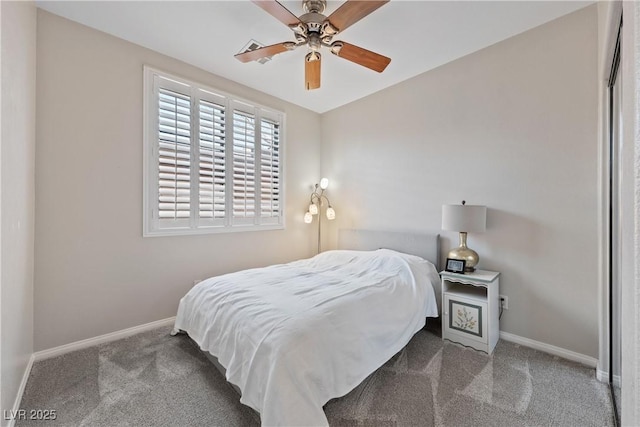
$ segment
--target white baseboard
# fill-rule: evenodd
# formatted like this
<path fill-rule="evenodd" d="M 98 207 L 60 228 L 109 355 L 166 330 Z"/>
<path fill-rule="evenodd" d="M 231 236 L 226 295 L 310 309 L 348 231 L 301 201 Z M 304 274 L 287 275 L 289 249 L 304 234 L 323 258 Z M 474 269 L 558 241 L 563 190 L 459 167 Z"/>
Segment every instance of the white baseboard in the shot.
<path fill-rule="evenodd" d="M 500 331 L 500 338 L 505 340 L 541 351 L 550 354 L 581 363 L 592 368 L 596 368 L 598 364 L 598 360 L 592 357 L 575 352 L 555 346 L 541 342 L 522 337 L 506 332 Z"/>
<path fill-rule="evenodd" d="M 621 387 L 621 376 L 617 375 L 613 375 L 613 385 L 617 387 Z"/>
<path fill-rule="evenodd" d="M 34 353 L 34 360 L 39 361 L 81 349 L 121 339 L 143 332 L 154 329 L 159 327 L 172 325 L 175 321 L 175 315 L 174 317 L 152 322 L 99 336 L 71 343 Z"/>
<path fill-rule="evenodd" d="M 608 375 L 609 375 L 608 371 L 604 371 L 598 368 L 596 370 L 596 379 L 601 382 L 606 383 L 608 383 L 609 380 Z"/>
<path fill-rule="evenodd" d="M 35 359 L 34 355 L 32 354 L 29 359 L 27 366 L 25 370 L 18 390 L 16 396 L 12 410 L 11 414 L 18 414 L 18 413 L 26 385 L 34 363 Z M 11 417 L 8 421 L 7 427 L 14 427 L 16 419 L 16 417 Z"/>
<path fill-rule="evenodd" d="M 609 381 L 609 372 L 605 370 L 597 369 L 596 374 L 596 378 L 601 382 L 608 383 Z M 612 381 L 613 385 L 617 387 L 621 387 L 621 376 L 619 375 L 613 375 Z"/>

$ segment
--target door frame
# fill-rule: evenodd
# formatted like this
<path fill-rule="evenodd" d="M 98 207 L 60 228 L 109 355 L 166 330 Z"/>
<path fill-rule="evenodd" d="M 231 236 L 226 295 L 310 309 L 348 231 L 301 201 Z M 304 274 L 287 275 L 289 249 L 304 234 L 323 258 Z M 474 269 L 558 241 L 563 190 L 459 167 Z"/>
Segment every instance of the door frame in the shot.
<path fill-rule="evenodd" d="M 597 375 L 600 380 L 607 380 L 609 363 L 608 350 L 609 337 L 608 304 L 608 255 L 607 206 L 608 196 L 606 192 L 608 133 L 608 107 L 606 85 L 612 59 L 618 19 L 624 8 L 624 25 L 622 31 L 622 119 L 624 124 L 622 134 L 621 159 L 622 229 L 635 231 L 623 234 L 622 243 L 621 281 L 622 285 L 622 372 L 621 377 L 622 399 L 621 425 L 640 425 L 640 107 L 639 103 L 640 97 L 640 3 L 631 1 L 598 2 L 599 56 L 599 91 L 600 95 L 598 116 L 599 126 L 599 167 L 598 184 L 600 189 L 598 198 L 599 284 L 599 359 Z"/>

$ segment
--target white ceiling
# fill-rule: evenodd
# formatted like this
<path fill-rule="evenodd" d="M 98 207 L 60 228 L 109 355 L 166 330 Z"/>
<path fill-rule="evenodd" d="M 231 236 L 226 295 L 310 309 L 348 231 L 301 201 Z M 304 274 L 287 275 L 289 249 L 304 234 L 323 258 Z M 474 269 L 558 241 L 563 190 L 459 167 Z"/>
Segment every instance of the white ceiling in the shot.
<path fill-rule="evenodd" d="M 304 47 L 278 55 L 265 64 L 240 62 L 233 57 L 252 39 L 268 45 L 293 39 L 292 31 L 250 1 L 40 1 L 36 2 L 40 8 L 178 59 L 221 76 L 317 112 L 322 113 L 363 97 L 588 5 L 594 1 L 411 1 L 393 0 L 341 33 L 333 40 L 343 40 L 392 58 L 390 65 L 380 74 L 335 56 L 323 49 L 322 78 L 321 89 L 310 91 L 304 90 Z M 281 1 L 297 17 L 302 13 L 301 1 Z M 330 1 L 325 12 L 327 16 L 343 2 Z"/>

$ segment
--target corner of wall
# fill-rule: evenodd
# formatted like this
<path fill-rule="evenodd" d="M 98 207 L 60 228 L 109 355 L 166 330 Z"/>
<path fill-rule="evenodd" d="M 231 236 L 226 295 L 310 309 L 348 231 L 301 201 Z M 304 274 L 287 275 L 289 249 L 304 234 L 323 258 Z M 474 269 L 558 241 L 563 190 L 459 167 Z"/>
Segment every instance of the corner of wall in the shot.
<path fill-rule="evenodd" d="M 3 415 L 0 421 L 2 425 L 13 425 L 10 411 L 18 409 L 33 359 L 33 285 L 35 184 L 36 60 L 36 35 L 37 9 L 34 1 L 18 2 L 0 2 L 0 47 L 1 51 L 0 76 L 1 105 L 0 110 L 0 262 L 0 374 L 2 378 L 0 389 L 0 409 Z"/>

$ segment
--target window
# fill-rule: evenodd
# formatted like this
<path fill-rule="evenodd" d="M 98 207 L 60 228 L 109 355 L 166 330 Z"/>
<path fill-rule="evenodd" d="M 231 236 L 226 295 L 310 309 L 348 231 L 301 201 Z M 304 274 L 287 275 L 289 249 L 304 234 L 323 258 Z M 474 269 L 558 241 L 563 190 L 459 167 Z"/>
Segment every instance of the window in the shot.
<path fill-rule="evenodd" d="M 283 167 L 281 162 L 283 143 L 281 132 L 284 120 L 284 114 L 233 97 L 210 88 L 167 75 L 145 66 L 145 86 L 144 111 L 145 115 L 144 210 L 144 235 L 193 234 L 283 228 Z"/>

